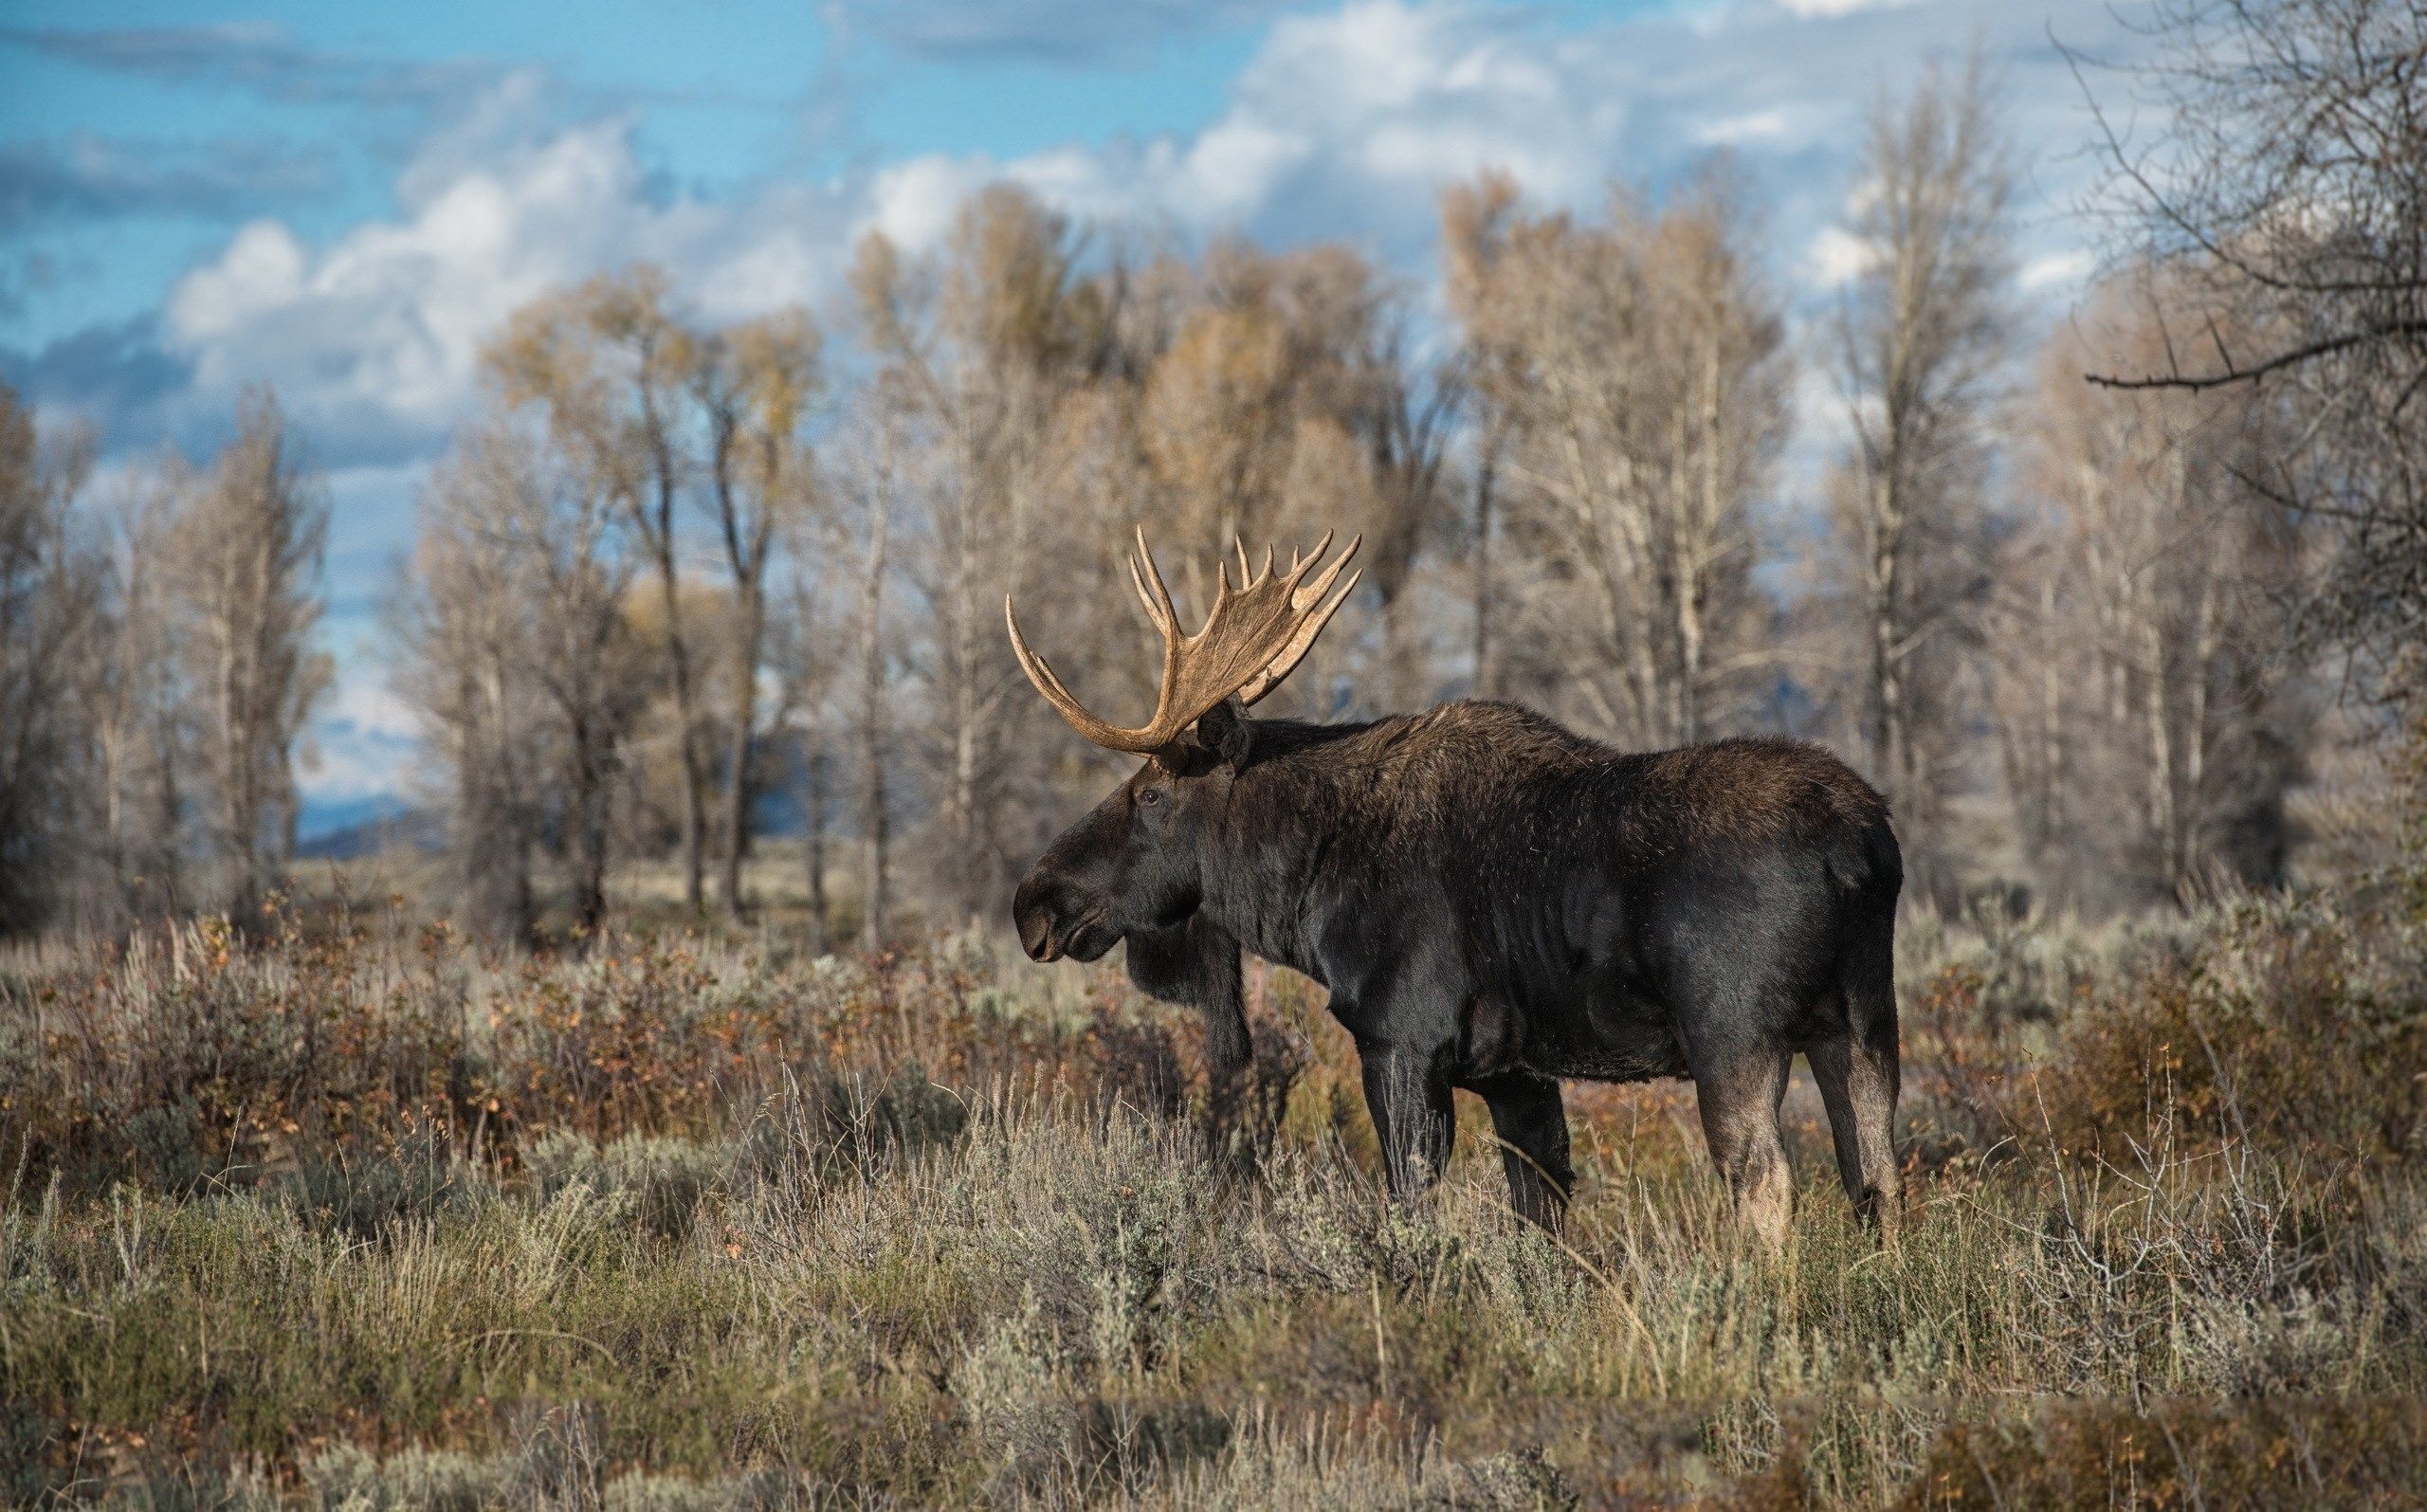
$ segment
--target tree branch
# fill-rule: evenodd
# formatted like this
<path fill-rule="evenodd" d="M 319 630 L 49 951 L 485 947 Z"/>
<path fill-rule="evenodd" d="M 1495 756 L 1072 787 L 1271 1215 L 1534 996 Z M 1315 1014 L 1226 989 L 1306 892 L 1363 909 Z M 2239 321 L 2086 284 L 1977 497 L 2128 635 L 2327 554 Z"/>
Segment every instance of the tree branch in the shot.
<path fill-rule="evenodd" d="M 2362 330 L 2304 344 L 2245 368 L 2228 362 L 2223 371 L 2207 373 L 2183 373 L 2178 370 L 2165 374 L 2129 377 L 2085 372 L 2084 378 L 2094 386 L 2114 391 L 2169 390 L 2186 392 L 2202 392 L 2257 380 L 2268 374 L 2345 350 L 2392 337 L 2427 336 L 2427 318 L 2381 322 Z"/>

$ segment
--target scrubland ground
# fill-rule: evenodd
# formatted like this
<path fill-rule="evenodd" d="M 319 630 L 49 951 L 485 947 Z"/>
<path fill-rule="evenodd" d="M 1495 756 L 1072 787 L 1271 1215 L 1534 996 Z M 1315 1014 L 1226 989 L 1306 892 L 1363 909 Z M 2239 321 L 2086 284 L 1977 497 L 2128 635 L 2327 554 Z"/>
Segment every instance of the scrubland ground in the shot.
<path fill-rule="evenodd" d="M 250 948 L 206 925 L 111 952 L 27 951 L 0 966 L 0 1127 L 13 1181 L 0 1221 L 0 1493 L 15 1503 L 391 1507 L 1048 1504 L 1232 1506 L 2412 1505 L 2427 1495 L 2427 987 L 2418 900 L 2394 890 L 2242 904 L 2152 933 L 1913 925 L 1904 940 L 1909 1220 L 1884 1248 L 1851 1222 L 1809 1087 L 1793 1092 L 1798 1212 L 1783 1256 L 1749 1255 L 1731 1236 L 1683 1086 L 1571 1089 L 1581 1191 L 1562 1242 L 1512 1221 L 1480 1106 L 1462 1105 L 1460 1148 L 1440 1192 L 1411 1212 L 1381 1200 L 1349 1048 L 1303 981 L 1255 977 L 1256 1069 L 1236 1096 L 1208 1092 L 1186 1015 L 1136 999 L 1111 967 L 1045 975 L 964 941 L 873 960 L 802 959 L 772 940 L 608 939 L 583 957 L 497 959 L 383 912 L 318 918 Z"/>

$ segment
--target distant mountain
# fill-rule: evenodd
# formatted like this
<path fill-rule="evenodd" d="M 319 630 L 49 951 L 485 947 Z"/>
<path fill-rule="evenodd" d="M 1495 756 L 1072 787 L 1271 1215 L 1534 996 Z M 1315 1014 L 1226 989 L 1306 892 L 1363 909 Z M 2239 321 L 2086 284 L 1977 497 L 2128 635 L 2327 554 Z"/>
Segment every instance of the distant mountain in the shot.
<path fill-rule="evenodd" d="M 335 803 L 307 805 L 296 853 L 299 859 L 351 860 L 397 847 L 431 852 L 444 846 L 444 821 L 434 813 L 404 804 L 390 795 Z"/>

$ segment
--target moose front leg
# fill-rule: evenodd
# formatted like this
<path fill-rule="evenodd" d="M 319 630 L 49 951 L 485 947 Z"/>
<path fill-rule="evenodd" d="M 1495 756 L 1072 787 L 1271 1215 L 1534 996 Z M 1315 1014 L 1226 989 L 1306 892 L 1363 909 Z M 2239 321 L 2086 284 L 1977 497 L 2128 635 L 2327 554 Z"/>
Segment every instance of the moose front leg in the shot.
<path fill-rule="evenodd" d="M 1556 1234 L 1574 1186 L 1568 1131 L 1559 1082 L 1529 1071 L 1511 1071 L 1465 1081 L 1461 1084 L 1486 1099 L 1500 1141 L 1512 1209 L 1522 1217 Z"/>
<path fill-rule="evenodd" d="M 1445 1171 L 1454 1134 L 1454 1115 L 1450 1084 L 1437 1048 L 1376 1044 L 1360 1046 L 1362 1084 L 1391 1193 L 1402 1203 L 1412 1201 Z"/>

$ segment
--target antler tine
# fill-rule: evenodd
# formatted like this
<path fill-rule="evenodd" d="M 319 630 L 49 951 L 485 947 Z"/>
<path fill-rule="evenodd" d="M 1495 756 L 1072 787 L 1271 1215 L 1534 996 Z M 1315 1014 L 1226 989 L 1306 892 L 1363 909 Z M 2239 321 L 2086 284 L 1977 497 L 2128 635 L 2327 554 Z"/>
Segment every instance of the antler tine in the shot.
<path fill-rule="evenodd" d="M 1323 558 L 1328 549 L 1335 533 L 1327 529 L 1310 553 L 1301 556 L 1298 549 L 1293 546 L 1293 557 L 1289 576 L 1294 579 Z M 1357 545 L 1353 542 L 1347 553 L 1353 555 Z M 1357 539 L 1361 542 L 1361 536 Z"/>
<path fill-rule="evenodd" d="M 1321 561 L 1332 538 L 1333 532 L 1327 532 L 1306 562 L 1293 571 L 1289 580 L 1291 588 L 1290 603 L 1293 610 L 1304 612 L 1323 599 L 1341 572 L 1356 555 L 1361 544 L 1361 534 L 1351 540 L 1337 559 L 1323 573 L 1302 586 L 1301 577 Z"/>
<path fill-rule="evenodd" d="M 1016 621 L 1012 597 L 1006 593 L 1006 623 L 1016 657 L 1029 679 L 1046 700 L 1081 735 L 1092 742 L 1118 750 L 1147 750 L 1131 742 L 1132 732 L 1123 731 L 1087 713 L 1047 662 L 1030 647 Z"/>
<path fill-rule="evenodd" d="M 1177 620 L 1169 591 L 1155 562 L 1141 524 L 1133 528 L 1138 550 L 1133 561 L 1133 574 L 1139 562 L 1142 562 L 1147 583 L 1140 585 L 1141 596 L 1146 596 L 1147 589 L 1151 585 L 1151 599 L 1148 605 L 1150 615 L 1170 640 L 1177 640 L 1179 634 Z"/>
<path fill-rule="evenodd" d="M 1235 695 L 1243 705 L 1252 705 L 1286 679 L 1309 651 L 1316 639 L 1355 591 L 1361 576 L 1361 569 L 1351 574 L 1331 600 L 1305 617 L 1282 649 Z M 1346 561 L 1346 554 L 1323 575 L 1326 588 Z"/>
<path fill-rule="evenodd" d="M 1139 598 L 1151 623 L 1167 635 L 1177 632 L 1176 628 L 1169 623 L 1154 596 L 1149 591 L 1141 573 L 1137 555 L 1131 552 L 1126 558 L 1131 581 Z"/>
<path fill-rule="evenodd" d="M 1311 557 L 1295 553 L 1287 574 L 1274 575 L 1275 552 L 1268 550 L 1260 574 L 1239 537 L 1233 543 L 1242 575 L 1235 587 L 1230 580 L 1228 563 L 1218 558 L 1217 586 L 1203 626 L 1195 635 L 1183 633 L 1170 593 L 1141 528 L 1127 564 L 1140 602 L 1163 638 L 1162 668 L 1154 713 L 1141 728 L 1118 727 L 1086 711 L 1050 665 L 1027 644 L 1008 594 L 1005 618 L 1016 658 L 1037 691 L 1085 738 L 1106 748 L 1143 755 L 1162 754 L 1205 712 L 1229 697 L 1252 704 L 1290 673 L 1357 586 L 1359 575 L 1352 574 L 1328 598 L 1361 541 L 1353 539 L 1337 560 L 1323 565 L 1333 536 L 1327 531 Z"/>

